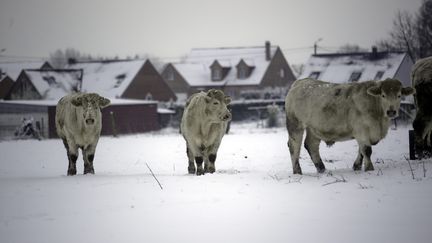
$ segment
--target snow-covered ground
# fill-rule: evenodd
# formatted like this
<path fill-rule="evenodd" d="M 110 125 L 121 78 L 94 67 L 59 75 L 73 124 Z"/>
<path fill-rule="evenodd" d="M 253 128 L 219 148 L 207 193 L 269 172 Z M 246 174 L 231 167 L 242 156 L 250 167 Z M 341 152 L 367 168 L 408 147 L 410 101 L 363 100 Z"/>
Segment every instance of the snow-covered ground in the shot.
<path fill-rule="evenodd" d="M 408 153 L 408 128 L 390 130 L 387 138 L 374 147 L 372 157 L 376 171 L 370 172 L 352 172 L 351 167 L 357 151 L 355 142 L 336 143 L 331 149 L 322 144 L 321 151 L 328 172 L 318 175 L 306 151 L 302 148 L 301 163 L 304 175 L 293 175 L 289 153 L 286 144 L 288 136 L 284 128 L 270 129 L 256 128 L 254 124 L 232 125 L 231 134 L 225 136 L 218 154 L 216 173 L 198 177 L 187 174 L 187 165 L 184 139 L 174 130 L 167 130 L 155 133 L 125 136 L 119 138 L 101 137 L 95 157 L 95 175 L 82 175 L 83 168 L 81 156 L 78 165 L 79 176 L 66 177 L 67 163 L 65 150 L 60 140 L 26 141 L 0 141 L 0 242 L 10 243 L 65 242 L 150 242 L 369 242 L 432 242 L 432 164 L 430 160 L 410 162 L 414 171 L 414 180 L 405 157 Z M 147 162 L 163 186 L 163 191 L 149 172 Z M 334 183 L 337 179 L 347 181 Z"/>

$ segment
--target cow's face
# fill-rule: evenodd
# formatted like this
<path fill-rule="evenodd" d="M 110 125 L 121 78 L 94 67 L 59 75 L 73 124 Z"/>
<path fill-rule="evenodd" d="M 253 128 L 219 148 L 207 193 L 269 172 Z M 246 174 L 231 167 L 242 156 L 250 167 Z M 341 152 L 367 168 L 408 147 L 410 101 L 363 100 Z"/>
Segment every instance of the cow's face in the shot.
<path fill-rule="evenodd" d="M 402 88 L 402 85 L 400 81 L 393 79 L 387 79 L 378 83 L 377 82 L 377 86 L 370 87 L 367 91 L 367 93 L 380 99 L 380 104 L 385 116 L 389 118 L 394 118 L 398 116 L 398 113 L 402 96 L 410 95 L 414 93 L 414 89 L 410 87 L 406 87 Z"/>
<path fill-rule="evenodd" d="M 83 113 L 82 113 L 85 126 L 91 126 L 95 125 L 97 120 L 100 120 L 100 109 L 104 108 L 110 104 L 110 100 L 100 96 L 98 94 L 94 93 L 89 93 L 91 94 L 84 94 L 80 95 L 72 100 L 71 103 L 75 106 L 80 107 L 83 109 Z"/>
<path fill-rule="evenodd" d="M 230 103 L 231 99 L 229 96 L 225 96 L 223 92 L 219 90 L 216 90 L 212 89 L 207 92 L 207 96 L 205 98 L 206 104 L 207 102 L 206 109 L 206 113 L 210 118 L 212 120 L 218 122 L 223 121 L 227 121 L 231 120 L 232 115 L 227 106 Z"/>

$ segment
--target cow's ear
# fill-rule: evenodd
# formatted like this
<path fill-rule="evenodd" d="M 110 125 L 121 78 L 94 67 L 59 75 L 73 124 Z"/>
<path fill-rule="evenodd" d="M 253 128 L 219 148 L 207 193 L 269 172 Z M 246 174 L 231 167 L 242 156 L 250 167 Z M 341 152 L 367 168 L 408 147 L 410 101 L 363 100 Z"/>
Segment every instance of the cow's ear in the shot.
<path fill-rule="evenodd" d="M 379 86 L 373 86 L 369 88 L 368 87 L 367 92 L 368 94 L 374 96 L 380 96 L 381 94 L 381 90 Z"/>
<path fill-rule="evenodd" d="M 80 97 L 75 97 L 77 98 L 73 98 L 71 101 L 72 105 L 77 106 L 82 106 L 82 98 Z"/>
<path fill-rule="evenodd" d="M 106 98 L 102 97 L 99 97 L 99 102 L 98 100 L 99 106 L 101 109 L 106 107 L 110 104 L 110 100 Z"/>
<path fill-rule="evenodd" d="M 405 87 L 401 89 L 401 93 L 403 96 L 407 96 L 415 93 L 415 89 L 411 87 Z"/>
<path fill-rule="evenodd" d="M 224 97 L 225 102 L 227 105 L 230 104 L 231 100 L 231 97 L 229 96 L 225 96 L 225 99 Z"/>

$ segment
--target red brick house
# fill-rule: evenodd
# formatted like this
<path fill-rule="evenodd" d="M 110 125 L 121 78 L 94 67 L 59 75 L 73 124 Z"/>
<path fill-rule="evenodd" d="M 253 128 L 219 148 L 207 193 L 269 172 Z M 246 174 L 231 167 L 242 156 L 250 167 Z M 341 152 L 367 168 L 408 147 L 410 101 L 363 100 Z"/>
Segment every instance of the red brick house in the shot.
<path fill-rule="evenodd" d="M 83 69 L 83 77 L 81 91 L 86 92 L 96 92 L 103 96 L 111 98 L 137 99 L 162 101 L 166 102 L 171 101 L 176 101 L 176 95 L 157 71 L 153 65 L 149 60 L 109 60 L 105 61 L 76 62 L 68 65 L 68 68 L 75 69 Z"/>
<path fill-rule="evenodd" d="M 0 80 L 0 99 L 4 99 L 7 95 L 12 87 L 14 83 L 14 82 L 9 76 L 5 76 L 6 77 L 2 77 L 4 78 Z"/>
<path fill-rule="evenodd" d="M 203 90 L 214 88 L 222 89 L 227 94 L 231 96 L 235 99 L 248 98 L 255 98 L 260 99 L 265 98 L 284 97 L 291 84 L 296 79 L 290 67 L 281 50 L 278 46 L 271 46 L 269 41 L 262 46 L 252 47 L 205 48 L 201 49 L 193 49 L 182 63 L 170 63 L 162 70 L 162 76 L 170 87 L 171 87 L 180 99 L 184 99 L 193 93 Z"/>

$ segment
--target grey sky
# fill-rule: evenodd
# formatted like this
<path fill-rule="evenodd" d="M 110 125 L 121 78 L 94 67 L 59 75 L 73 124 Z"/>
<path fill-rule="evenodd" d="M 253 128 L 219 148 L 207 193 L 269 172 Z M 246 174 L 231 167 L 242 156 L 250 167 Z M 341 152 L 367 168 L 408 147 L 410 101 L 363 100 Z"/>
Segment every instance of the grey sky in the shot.
<path fill-rule="evenodd" d="M 121 0 L 117 1 L 99 0 L 0 0 L 0 49 L 7 48 L 0 56 L 18 56 L 45 57 L 59 48 L 74 47 L 82 52 L 97 55 L 126 57 L 127 55 L 146 54 L 163 57 L 179 57 L 195 47 L 244 46 L 264 45 L 265 40 L 269 40 L 283 49 L 289 62 L 294 63 L 304 62 L 313 49 L 292 49 L 310 46 L 319 38 L 324 38 L 319 44 L 326 47 L 336 47 L 347 43 L 358 44 L 368 49 L 375 41 L 388 36 L 395 13 L 399 10 L 417 11 L 423 0 L 234 0 Z"/>

